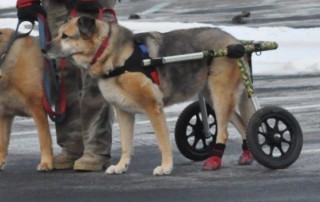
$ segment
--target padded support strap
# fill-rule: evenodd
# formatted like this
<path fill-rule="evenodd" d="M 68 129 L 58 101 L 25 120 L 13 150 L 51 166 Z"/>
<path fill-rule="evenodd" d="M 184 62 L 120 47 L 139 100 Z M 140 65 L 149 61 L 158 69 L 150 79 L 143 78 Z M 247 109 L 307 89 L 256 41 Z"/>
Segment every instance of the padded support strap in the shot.
<path fill-rule="evenodd" d="M 228 52 L 227 56 L 230 58 L 234 58 L 237 59 L 243 57 L 245 53 L 245 49 L 243 45 L 237 44 L 232 44 L 228 46 L 227 47 Z"/>

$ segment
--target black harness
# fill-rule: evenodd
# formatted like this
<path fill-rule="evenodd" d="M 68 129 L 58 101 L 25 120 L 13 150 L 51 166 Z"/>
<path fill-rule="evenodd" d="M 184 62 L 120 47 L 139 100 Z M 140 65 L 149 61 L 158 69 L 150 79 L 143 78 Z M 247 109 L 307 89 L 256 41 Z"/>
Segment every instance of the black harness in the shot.
<path fill-rule="evenodd" d="M 105 79 L 118 76 L 122 74 L 127 71 L 130 72 L 140 72 L 144 74 L 149 78 L 155 83 L 158 84 L 158 81 L 157 76 L 155 77 L 156 74 L 157 75 L 155 66 L 143 66 L 143 60 L 146 59 L 150 59 L 150 58 L 147 47 L 143 44 L 139 44 L 135 42 L 134 43 L 134 50 L 132 54 L 125 62 L 124 66 L 120 67 L 117 67 L 109 73 L 107 74 L 102 75 L 102 78 Z"/>

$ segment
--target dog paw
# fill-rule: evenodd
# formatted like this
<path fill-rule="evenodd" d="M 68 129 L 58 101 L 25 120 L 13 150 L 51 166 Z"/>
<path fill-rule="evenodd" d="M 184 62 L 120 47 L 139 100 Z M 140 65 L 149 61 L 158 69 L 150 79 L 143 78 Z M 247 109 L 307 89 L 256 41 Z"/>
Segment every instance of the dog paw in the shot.
<path fill-rule="evenodd" d="M 213 157 L 209 157 L 203 164 L 202 169 L 205 170 L 219 170 L 221 167 L 222 161 L 221 163 L 221 158 L 220 158 L 216 156 L 211 156 Z"/>
<path fill-rule="evenodd" d="M 105 173 L 108 174 L 122 174 L 126 172 L 128 167 L 127 166 L 121 167 L 123 166 L 114 165 L 112 165 L 108 167 Z"/>
<path fill-rule="evenodd" d="M 53 168 L 52 163 L 48 163 L 44 162 L 46 163 L 40 163 L 37 167 L 37 171 L 41 172 L 46 171 L 51 171 Z"/>
<path fill-rule="evenodd" d="M 238 165 L 251 165 L 254 159 L 250 151 L 248 150 L 247 150 L 243 151 L 243 152 L 239 158 L 238 163 Z"/>
<path fill-rule="evenodd" d="M 153 175 L 158 176 L 166 175 L 170 175 L 172 171 L 172 166 L 157 166 L 153 171 Z"/>

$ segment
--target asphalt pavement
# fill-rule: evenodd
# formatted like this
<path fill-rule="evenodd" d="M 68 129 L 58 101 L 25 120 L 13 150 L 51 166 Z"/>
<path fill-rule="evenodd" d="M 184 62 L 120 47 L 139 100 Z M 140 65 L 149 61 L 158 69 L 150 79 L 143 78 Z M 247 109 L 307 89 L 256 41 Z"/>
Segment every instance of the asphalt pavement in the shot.
<path fill-rule="evenodd" d="M 187 159 L 178 151 L 174 139 L 174 131 L 176 119 L 180 113 L 189 103 L 185 103 L 167 110 L 168 121 L 174 156 L 175 167 L 171 176 L 152 176 L 152 169 L 160 163 L 160 155 L 151 126 L 144 116 L 138 116 L 135 133 L 135 155 L 127 173 L 120 175 L 105 175 L 104 171 L 96 172 L 57 171 L 40 173 L 35 170 L 40 158 L 39 146 L 34 124 L 32 119 L 17 117 L 14 123 L 10 145 L 8 162 L 4 170 L 0 172 L 0 202 L 26 201 L 72 201 L 82 202 L 101 201 L 152 201 L 156 202 L 171 201 L 192 201 L 196 202 L 229 201 L 320 201 L 320 120 L 320 75 L 300 75 L 298 76 L 254 76 L 254 84 L 259 102 L 262 106 L 273 105 L 284 107 L 296 117 L 304 133 L 303 149 L 297 161 L 287 169 L 273 170 L 266 168 L 255 161 L 252 166 L 237 166 L 237 160 L 241 150 L 241 140 L 237 131 L 230 125 L 229 129 L 230 134 L 221 169 L 213 172 L 206 172 L 201 170 L 202 162 L 194 162 Z M 239 2 L 228 0 L 208 0 L 190 1 L 184 0 L 160 2 L 153 0 L 137 0 L 133 1 L 124 0 L 116 7 L 120 19 L 126 19 L 133 13 L 139 14 L 142 21 L 166 21 L 205 22 L 215 24 L 232 24 L 231 19 L 246 8 L 251 11 L 251 16 L 247 24 L 237 26 L 279 26 L 308 27 L 319 26 L 320 20 L 319 12 L 320 2 L 316 0 L 293 0 L 289 1 L 263 0 L 244 0 Z M 120 156 L 119 128 L 116 122 L 113 127 L 113 144 L 112 161 L 116 163 Z M 5 16 L 12 15 L 12 10 L 1 11 Z M 55 153 L 59 153 L 59 148 L 55 143 L 54 148 Z M 51 123 L 51 129 L 55 140 L 53 123 Z"/>

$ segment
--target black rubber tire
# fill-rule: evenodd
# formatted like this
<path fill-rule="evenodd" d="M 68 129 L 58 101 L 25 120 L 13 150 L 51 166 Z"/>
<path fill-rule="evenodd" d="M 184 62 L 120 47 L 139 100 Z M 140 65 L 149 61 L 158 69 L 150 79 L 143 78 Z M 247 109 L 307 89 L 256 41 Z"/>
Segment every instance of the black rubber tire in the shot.
<path fill-rule="evenodd" d="M 201 161 L 207 159 L 210 155 L 216 141 L 217 129 L 216 117 L 214 111 L 209 104 L 206 104 L 207 112 L 208 116 L 208 120 L 210 131 L 210 137 L 205 137 L 205 133 L 203 131 L 203 127 L 202 123 L 201 116 L 200 106 L 198 101 L 196 101 L 187 106 L 182 112 L 179 117 L 176 123 L 175 130 L 175 141 L 178 148 L 182 155 L 191 160 L 196 161 Z"/>
<path fill-rule="evenodd" d="M 257 161 L 264 166 L 271 169 L 282 169 L 286 168 L 295 162 L 298 158 L 301 152 L 303 143 L 303 136 L 301 128 L 298 122 L 292 114 L 283 108 L 274 106 L 267 106 L 257 111 L 251 118 L 248 124 L 247 131 L 248 146 L 252 154 Z"/>

